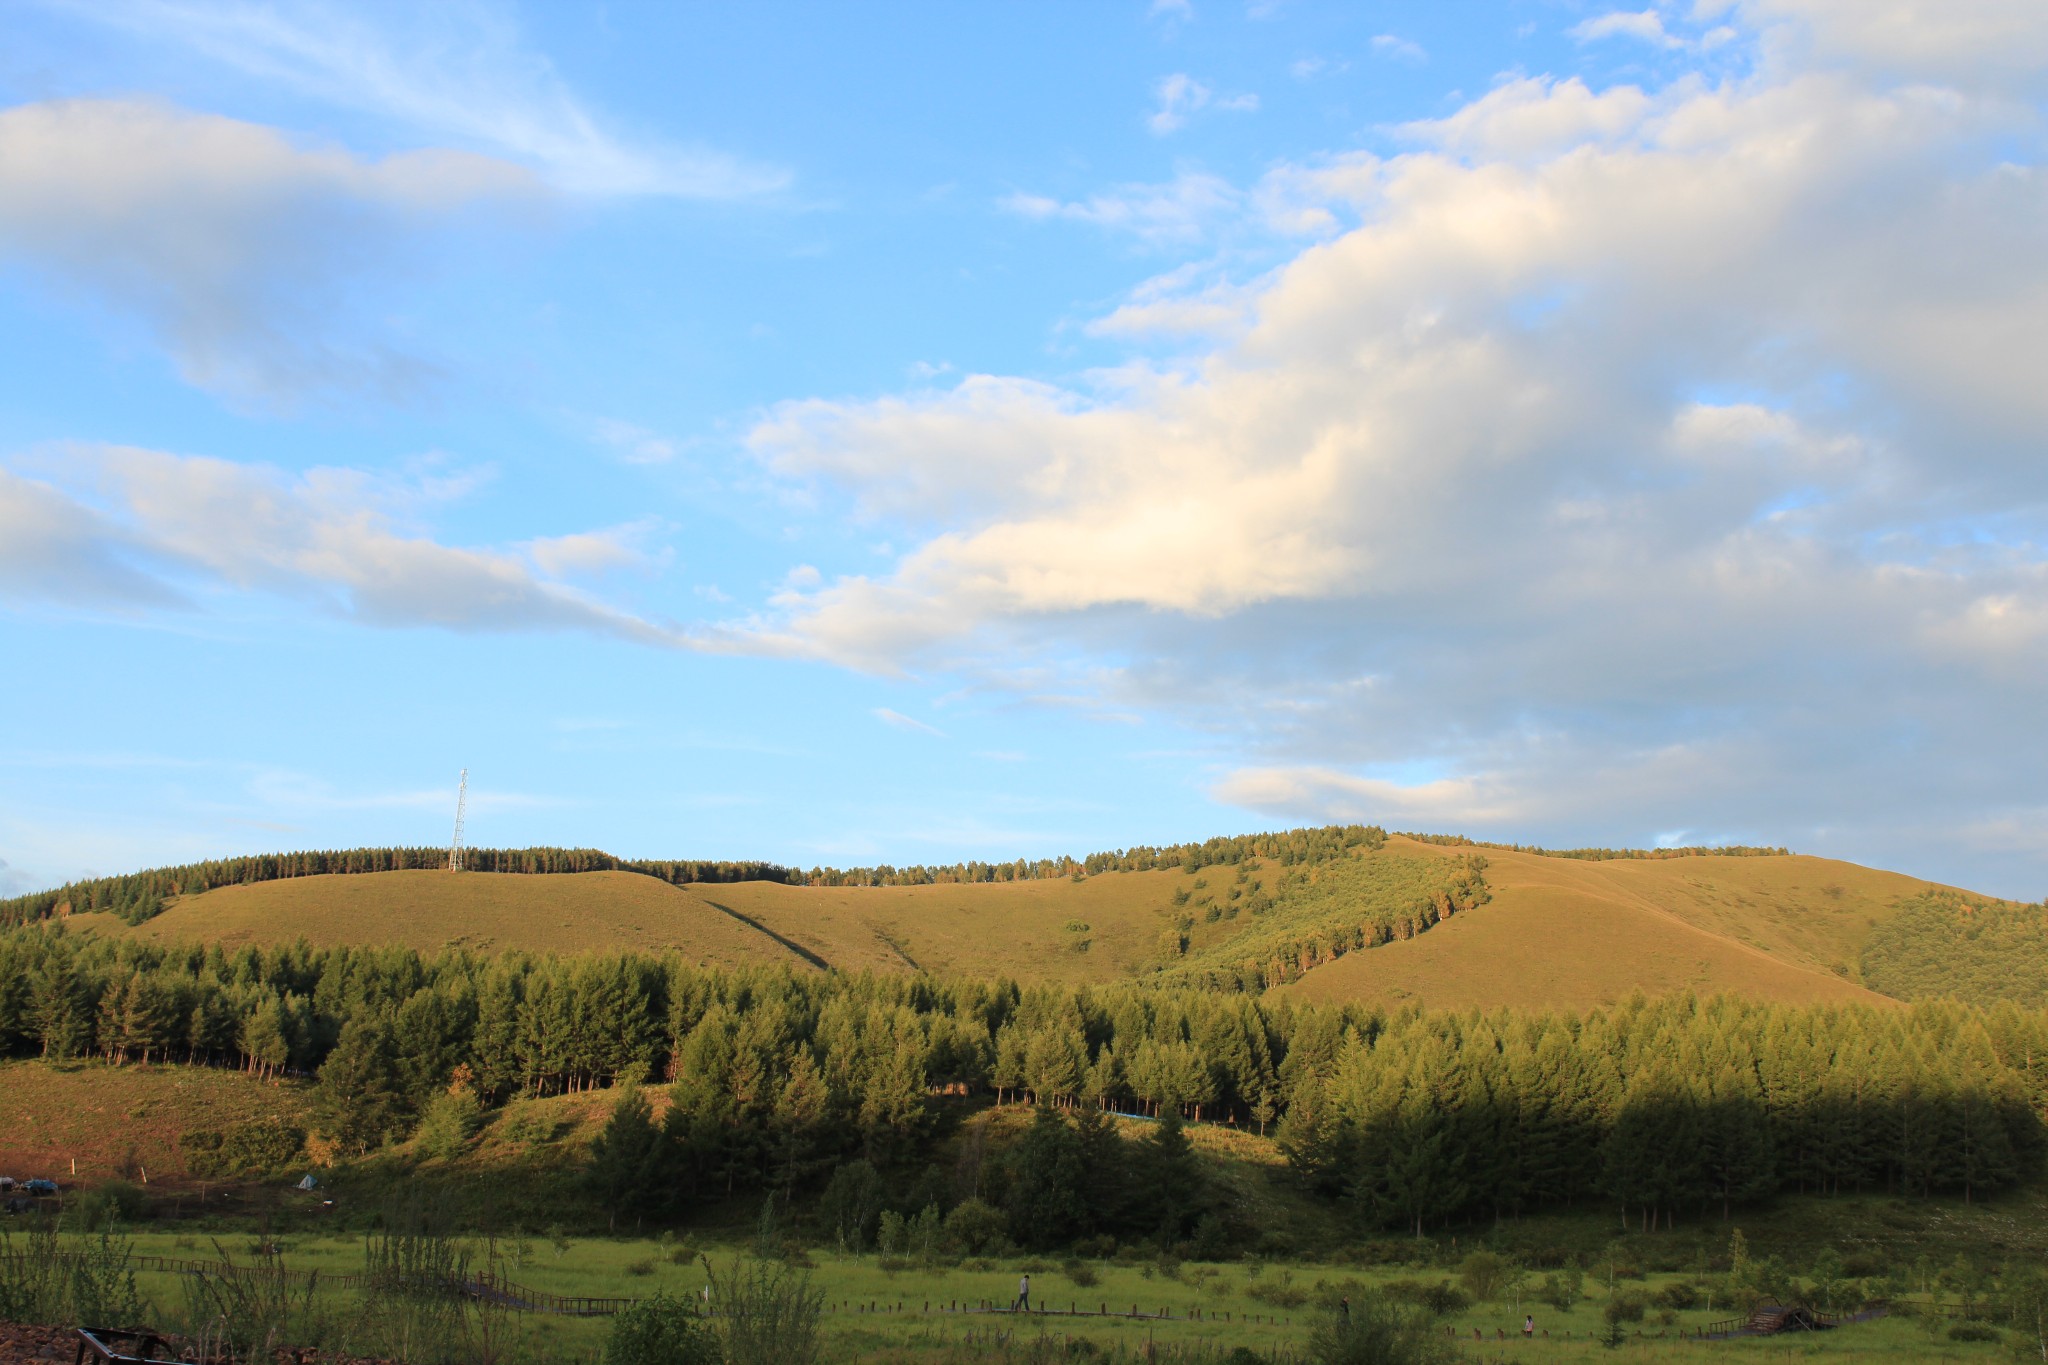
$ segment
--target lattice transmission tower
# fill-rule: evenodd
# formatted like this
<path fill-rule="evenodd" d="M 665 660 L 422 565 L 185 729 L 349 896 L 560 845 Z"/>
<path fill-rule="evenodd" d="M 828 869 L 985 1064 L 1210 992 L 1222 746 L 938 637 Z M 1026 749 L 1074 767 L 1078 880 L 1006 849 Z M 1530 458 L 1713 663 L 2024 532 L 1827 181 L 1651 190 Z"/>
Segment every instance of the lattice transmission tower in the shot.
<path fill-rule="evenodd" d="M 446 869 L 456 873 L 464 870 L 464 857 L 463 832 L 466 804 L 467 768 L 461 771 L 453 835 Z"/>

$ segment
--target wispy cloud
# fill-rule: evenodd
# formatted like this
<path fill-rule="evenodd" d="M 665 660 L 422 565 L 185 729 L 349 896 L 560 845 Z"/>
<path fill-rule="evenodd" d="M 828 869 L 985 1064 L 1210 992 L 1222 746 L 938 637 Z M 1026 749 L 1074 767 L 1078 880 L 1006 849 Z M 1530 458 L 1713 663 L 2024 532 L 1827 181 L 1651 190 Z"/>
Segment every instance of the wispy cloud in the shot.
<path fill-rule="evenodd" d="M 1659 47 L 1676 48 L 1683 45 L 1681 40 L 1666 31 L 1661 15 L 1654 9 L 1633 12 L 1613 11 L 1582 21 L 1570 30 L 1571 36 L 1583 43 L 1619 36 L 1630 37 Z"/>
<path fill-rule="evenodd" d="M 422 231 L 480 203 L 531 203 L 539 187 L 525 167 L 470 152 L 428 150 L 365 160 L 337 147 L 299 146 L 271 128 L 151 101 L 86 99 L 23 105 L 0 111 L 0 255 L 20 259 L 146 325 L 169 351 L 187 381 L 243 402 L 280 405 L 312 391 L 355 388 L 402 396 L 432 377 L 432 366 L 363 337 L 352 307 L 367 275 L 403 256 Z"/>
<path fill-rule="evenodd" d="M 1376 56 L 1416 64 L 1427 61 L 1427 52 L 1418 44 L 1393 34 L 1383 33 L 1372 38 L 1372 48 Z"/>
<path fill-rule="evenodd" d="M 605 603 L 558 580 L 556 573 L 589 572 L 633 561 L 638 526 L 527 542 L 520 553 L 446 545 L 403 526 L 407 510 L 423 500 L 421 489 L 387 485 L 358 471 L 329 468 L 294 476 L 274 468 L 126 447 L 99 446 L 65 450 L 62 486 L 0 469 L 0 533 L 0 559 L 0 604 L 48 604 L 132 613 L 167 608 L 194 609 L 215 594 L 256 591 L 312 600 L 342 618 L 373 626 L 486 632 L 577 631 L 668 647 L 719 648 L 716 644 Z"/>
<path fill-rule="evenodd" d="M 1195 113 L 1210 108 L 1226 112 L 1254 112 L 1260 107 L 1259 97 L 1252 92 L 1218 97 L 1211 87 L 1184 73 L 1174 73 L 1158 80 L 1154 87 L 1155 108 L 1146 120 L 1147 126 L 1155 136 L 1167 136 L 1183 128 Z"/>
<path fill-rule="evenodd" d="M 631 464 L 659 464 L 671 461 L 679 450 L 675 441 L 640 425 L 616 419 L 599 417 L 590 420 L 589 429 L 596 440 L 617 451 L 622 459 Z"/>
<path fill-rule="evenodd" d="M 1240 211 L 1245 196 L 1227 181 L 1210 174 L 1189 171 L 1164 184 L 1122 184 L 1079 201 L 1063 201 L 1040 195 L 1014 193 L 1000 201 L 1001 207 L 1014 214 L 1038 220 L 1056 219 L 1086 223 L 1108 230 L 1126 232 L 1150 242 L 1178 242 L 1202 236 L 1217 219 Z"/>
<path fill-rule="evenodd" d="M 787 171 L 724 153 L 616 131 L 572 91 L 545 56 L 531 50 L 507 9 L 473 0 L 401 8 L 403 26 L 378 27 L 358 7 L 302 0 L 258 4 L 242 0 L 58 0 L 58 8 L 127 32 L 153 45 L 183 47 L 243 73 L 315 99 L 384 117 L 437 140 L 447 139 L 533 166 L 560 190 L 587 195 L 648 194 L 726 200 L 772 192 L 790 183 Z"/>
<path fill-rule="evenodd" d="M 888 707 L 877 707 L 871 712 L 875 717 L 893 728 L 920 733 L 939 738 L 946 738 L 945 732 L 925 722 L 904 714 Z"/>

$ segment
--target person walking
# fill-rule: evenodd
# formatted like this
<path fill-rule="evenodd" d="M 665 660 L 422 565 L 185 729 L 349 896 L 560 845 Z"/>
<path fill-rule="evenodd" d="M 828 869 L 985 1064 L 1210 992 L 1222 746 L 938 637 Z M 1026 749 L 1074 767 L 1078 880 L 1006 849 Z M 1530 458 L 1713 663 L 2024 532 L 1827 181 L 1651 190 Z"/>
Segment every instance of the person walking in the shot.
<path fill-rule="evenodd" d="M 1525 1315 L 1525 1323 L 1523 1329 L 1523 1334 L 1526 1340 L 1533 1339 L 1535 1332 L 1535 1326 L 1532 1313 L 1531 1315 Z"/>
<path fill-rule="evenodd" d="M 1026 1273 L 1021 1276 L 1017 1298 L 1013 1304 L 1012 1311 L 1030 1312 L 1029 1296 L 1030 1292 L 1030 1275 Z"/>

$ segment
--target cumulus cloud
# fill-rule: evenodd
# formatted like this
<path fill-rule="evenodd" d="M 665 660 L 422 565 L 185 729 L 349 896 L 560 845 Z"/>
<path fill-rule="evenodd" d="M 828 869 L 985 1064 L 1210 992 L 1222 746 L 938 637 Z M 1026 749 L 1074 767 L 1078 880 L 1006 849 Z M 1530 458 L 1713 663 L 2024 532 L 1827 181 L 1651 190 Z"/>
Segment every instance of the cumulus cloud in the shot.
<path fill-rule="evenodd" d="M 780 189 L 790 181 L 787 171 L 709 149 L 682 147 L 614 131 L 569 88 L 546 58 L 529 50 L 510 12 L 480 0 L 400 8 L 373 24 L 364 7 L 307 0 L 252 4 L 241 0 L 97 0 L 73 12 L 160 46 L 177 45 L 245 74 L 314 98 L 380 115 L 435 141 L 447 140 L 529 166 L 560 190 L 587 195 L 648 194 L 713 199 L 753 196 Z"/>
<path fill-rule="evenodd" d="M 313 601 L 338 617 L 369 625 L 473 631 L 576 631 L 661 646 L 717 647 L 614 607 L 556 581 L 554 575 L 587 572 L 636 558 L 628 543 L 642 527 L 528 542 L 525 555 L 447 545 L 402 527 L 402 507 L 420 500 L 420 489 L 388 486 L 355 470 L 317 469 L 296 477 L 272 468 L 128 447 L 101 446 L 71 450 L 64 462 L 63 486 L 0 470 L 0 528 L 31 533 L 0 535 L 0 602 L 126 611 L 202 602 L 208 595 L 255 591 Z"/>
<path fill-rule="evenodd" d="M 1732 8 L 1752 25 L 1767 30 L 1788 59 L 1850 64 L 1890 75 L 1932 79 L 1978 87 L 2015 85 L 2038 91 L 2048 82 L 2048 25 L 2033 0 L 1772 0 L 1721 0 L 1702 8 L 1717 13 Z"/>
<path fill-rule="evenodd" d="M 1684 77 L 1661 89 L 1515 79 L 1446 117 L 1404 129 L 1418 151 L 1322 168 L 1330 206 L 1358 220 L 1243 290 L 1240 325 L 1182 364 L 1133 363 L 1065 382 L 980 374 L 938 393 L 778 407 L 753 430 L 753 448 L 776 471 L 845 489 L 858 511 L 917 537 L 889 571 L 784 594 L 773 629 L 793 647 L 879 671 L 920 662 L 1028 660 L 1126 704 L 1166 710 L 1233 735 L 1251 760 L 1217 789 L 1227 799 L 1290 819 L 1337 814 L 1637 841 L 1682 826 L 1877 856 L 1907 828 L 2000 828 L 1988 804 L 2031 783 L 2048 752 L 2035 724 L 2048 671 L 2048 475 L 2037 456 L 2048 404 L 2034 358 L 2048 351 L 2048 191 L 2039 130 L 1991 87 L 1895 81 L 1871 69 L 1781 63 L 1736 83 Z"/>
<path fill-rule="evenodd" d="M 358 275 L 423 226 L 474 205 L 520 203 L 537 189 L 527 170 L 470 152 L 427 150 L 367 161 L 339 148 L 298 146 L 270 128 L 148 101 L 83 99 L 0 109 L 0 252 L 146 323 L 158 335 L 189 382 L 238 398 L 263 402 L 336 386 L 403 392 L 422 379 L 421 363 L 372 342 L 351 342 L 333 314 L 344 313 Z"/>

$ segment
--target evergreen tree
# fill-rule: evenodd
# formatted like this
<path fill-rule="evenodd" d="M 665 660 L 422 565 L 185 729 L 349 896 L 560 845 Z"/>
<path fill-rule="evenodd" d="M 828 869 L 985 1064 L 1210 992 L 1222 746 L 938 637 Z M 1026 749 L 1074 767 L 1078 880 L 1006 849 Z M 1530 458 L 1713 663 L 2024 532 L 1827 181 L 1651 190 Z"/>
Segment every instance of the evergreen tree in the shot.
<path fill-rule="evenodd" d="M 654 1120 L 652 1107 L 639 1086 L 627 1086 L 613 1105 L 611 1115 L 593 1143 L 586 1175 L 588 1185 L 606 1209 L 608 1224 L 615 1231 L 621 1211 L 634 1215 L 636 1227 L 643 1216 L 662 1213 L 670 1199 L 675 1153 L 667 1133 Z"/>
<path fill-rule="evenodd" d="M 319 1131 L 347 1151 L 360 1155 L 374 1149 L 403 1129 L 406 1116 L 403 1082 L 394 1049 L 390 1025 L 377 1013 L 365 1011 L 344 1026 L 336 1045 L 319 1070 L 314 1114 Z"/>

